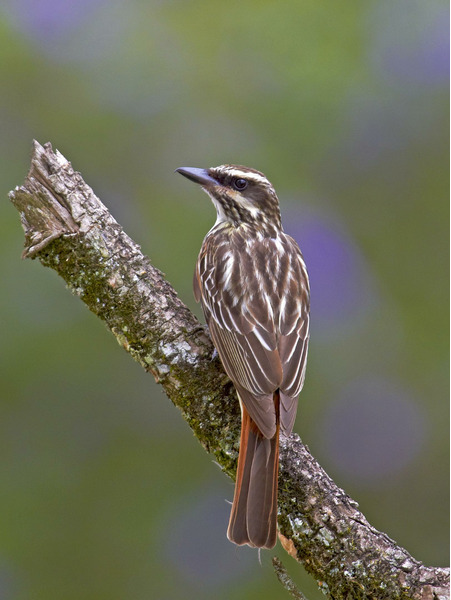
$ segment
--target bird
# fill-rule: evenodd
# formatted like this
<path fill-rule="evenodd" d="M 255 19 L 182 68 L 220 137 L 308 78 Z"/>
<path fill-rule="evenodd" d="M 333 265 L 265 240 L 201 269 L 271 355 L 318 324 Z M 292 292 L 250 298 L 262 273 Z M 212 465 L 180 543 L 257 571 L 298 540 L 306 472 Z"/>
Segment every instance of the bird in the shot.
<path fill-rule="evenodd" d="M 275 547 L 277 539 L 277 508 L 280 432 L 287 436 L 292 432 L 297 410 L 298 396 L 304 384 L 309 338 L 310 287 L 306 266 L 298 243 L 283 231 L 279 201 L 274 188 L 262 172 L 245 166 L 226 164 L 210 168 L 181 167 L 175 171 L 201 186 L 211 199 L 217 214 L 216 222 L 205 237 L 196 263 L 193 282 L 195 300 L 201 304 L 213 343 L 225 370 L 235 387 L 241 408 L 241 435 L 234 495 L 227 532 L 228 539 L 235 544 L 268 549 Z"/>

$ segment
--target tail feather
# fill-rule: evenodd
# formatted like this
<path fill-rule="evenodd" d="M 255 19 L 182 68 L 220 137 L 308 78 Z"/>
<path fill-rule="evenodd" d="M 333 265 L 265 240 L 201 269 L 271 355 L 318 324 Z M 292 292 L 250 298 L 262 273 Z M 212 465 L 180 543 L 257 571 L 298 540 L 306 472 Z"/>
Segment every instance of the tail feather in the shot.
<path fill-rule="evenodd" d="M 277 427 L 275 436 L 270 439 L 264 437 L 250 417 L 245 408 L 242 406 L 242 424 L 240 449 L 234 498 L 227 535 L 229 540 L 239 545 L 247 544 L 253 547 L 272 548 L 276 544 L 277 528 L 277 498 L 278 476 L 279 446 L 279 424 Z"/>

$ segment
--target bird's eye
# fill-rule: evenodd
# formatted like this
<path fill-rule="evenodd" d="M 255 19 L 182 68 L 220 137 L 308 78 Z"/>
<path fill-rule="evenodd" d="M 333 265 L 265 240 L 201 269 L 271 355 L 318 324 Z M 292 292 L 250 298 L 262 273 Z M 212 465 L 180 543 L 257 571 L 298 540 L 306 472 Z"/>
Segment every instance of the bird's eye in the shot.
<path fill-rule="evenodd" d="M 245 189 L 248 185 L 248 181 L 246 179 L 240 178 L 238 178 L 233 180 L 233 186 L 236 190 L 241 191 Z"/>

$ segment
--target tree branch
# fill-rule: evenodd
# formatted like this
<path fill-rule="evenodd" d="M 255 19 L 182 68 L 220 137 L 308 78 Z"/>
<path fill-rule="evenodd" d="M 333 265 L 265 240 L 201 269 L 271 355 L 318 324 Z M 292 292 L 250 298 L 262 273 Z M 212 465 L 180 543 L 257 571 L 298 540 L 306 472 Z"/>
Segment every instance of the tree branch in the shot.
<path fill-rule="evenodd" d="M 208 333 L 177 296 L 176 292 L 124 231 L 65 158 L 49 144 L 42 146 L 34 141 L 31 167 L 24 184 L 10 193 L 11 200 L 20 213 L 25 235 L 24 257 L 38 258 L 43 265 L 53 268 L 66 282 L 68 286 L 109 328 L 126 351 L 156 378 L 186 420 L 205 449 L 212 454 L 227 474 L 234 478 L 239 437 L 240 413 L 234 390 L 218 359 L 213 357 L 213 347 Z M 371 526 L 352 499 L 336 486 L 313 457 L 297 435 L 280 440 L 279 536 L 284 549 L 312 574 L 327 597 L 335 599 L 389 599 L 442 600 L 449 599 L 449 569 L 426 567 L 388 537 Z"/>

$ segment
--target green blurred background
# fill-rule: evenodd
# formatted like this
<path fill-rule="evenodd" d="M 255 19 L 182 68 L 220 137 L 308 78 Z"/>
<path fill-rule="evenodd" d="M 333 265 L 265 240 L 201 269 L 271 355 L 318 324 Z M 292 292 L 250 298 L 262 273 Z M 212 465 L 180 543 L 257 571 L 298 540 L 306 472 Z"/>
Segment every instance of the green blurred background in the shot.
<path fill-rule="evenodd" d="M 213 166 L 231 161 L 263 170 L 278 190 L 286 230 L 298 239 L 309 268 L 312 290 L 312 335 L 306 384 L 301 397 L 296 429 L 334 480 L 358 501 L 367 518 L 426 564 L 448 564 L 448 4 L 443 0 L 380 0 L 339 3 L 316 0 L 218 2 L 210 1 L 3 0 L 0 8 L 1 132 L 0 266 L 3 285 L 1 297 L 0 512 L 0 596 L 3 600 L 220 599 L 287 598 L 269 566 L 272 552 L 262 553 L 262 567 L 254 550 L 233 547 L 224 537 L 233 486 L 200 446 L 181 417 L 153 381 L 119 347 L 103 325 L 66 290 L 61 279 L 35 262 L 20 260 L 23 238 L 18 215 L 5 195 L 26 176 L 32 139 L 50 142 L 66 156 L 199 317 L 191 292 L 192 269 L 203 237 L 214 221 L 214 209 L 198 188 L 172 172 L 178 166 Z M 275 549 L 310 600 L 323 597 L 312 580 L 279 547 Z"/>

